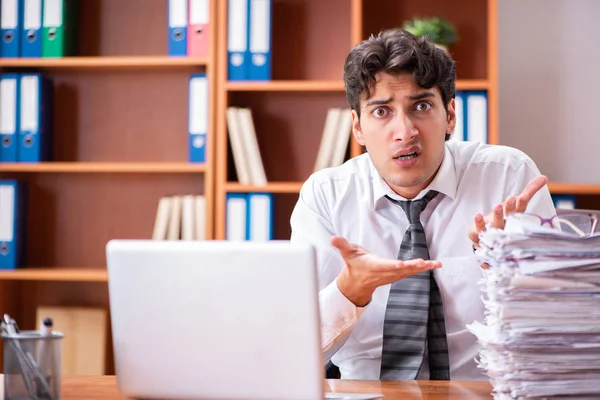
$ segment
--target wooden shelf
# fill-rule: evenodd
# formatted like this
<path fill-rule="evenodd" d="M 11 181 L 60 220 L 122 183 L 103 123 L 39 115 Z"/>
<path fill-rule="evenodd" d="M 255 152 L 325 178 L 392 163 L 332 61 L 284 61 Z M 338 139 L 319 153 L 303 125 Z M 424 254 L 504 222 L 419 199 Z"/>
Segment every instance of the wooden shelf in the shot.
<path fill-rule="evenodd" d="M 600 194 L 600 184 L 582 183 L 574 183 L 552 182 L 548 183 L 549 190 L 551 194 Z"/>
<path fill-rule="evenodd" d="M 488 90 L 489 84 L 487 80 L 457 80 L 456 83 L 456 90 Z"/>
<path fill-rule="evenodd" d="M 234 182 L 229 182 L 224 185 L 225 192 L 258 192 L 281 193 L 299 193 L 300 189 L 304 182 L 270 182 L 263 186 L 254 186 L 244 185 Z"/>
<path fill-rule="evenodd" d="M 0 280 L 16 280 L 39 281 L 59 281 L 82 282 L 108 282 L 108 277 L 107 270 L 100 268 L 55 268 L 24 268 L 13 270 L 0 270 Z"/>
<path fill-rule="evenodd" d="M 80 173 L 196 173 L 205 172 L 206 168 L 204 164 L 183 163 L 137 162 L 45 162 L 43 163 L 0 163 L 0 172 L 44 172 L 53 173 L 57 172 Z"/>
<path fill-rule="evenodd" d="M 152 56 L 111 56 L 105 57 L 100 56 L 96 57 L 75 57 L 53 58 L 4 58 L 0 59 L 0 67 L 9 67 L 24 68 L 29 67 L 34 68 L 152 68 L 175 67 L 183 67 L 206 66 L 209 62 L 208 58 L 186 57 Z"/>
<path fill-rule="evenodd" d="M 272 81 L 228 81 L 225 85 L 226 90 L 231 91 L 316 91 L 343 91 L 345 90 L 343 81 L 321 81 L 309 80 L 305 81 L 297 80 L 274 80 Z M 456 90 L 488 90 L 488 80 L 456 80 Z"/>
<path fill-rule="evenodd" d="M 265 82 L 257 81 L 228 81 L 225 85 L 226 90 L 231 91 L 344 91 L 344 86 L 343 81 L 319 81 L 309 80 L 305 81 L 297 80 L 279 80 Z"/>

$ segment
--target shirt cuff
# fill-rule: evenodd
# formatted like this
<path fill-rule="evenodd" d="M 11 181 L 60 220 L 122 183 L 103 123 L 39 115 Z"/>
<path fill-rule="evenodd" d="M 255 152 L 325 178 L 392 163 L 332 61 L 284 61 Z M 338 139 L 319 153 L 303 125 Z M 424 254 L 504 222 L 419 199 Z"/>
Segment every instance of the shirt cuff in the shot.
<path fill-rule="evenodd" d="M 346 298 L 340 291 L 337 285 L 337 280 L 334 280 L 326 287 L 320 291 L 319 296 L 321 315 L 322 350 L 327 351 L 336 343 L 336 339 L 341 338 L 347 334 L 356 323 L 368 305 L 364 307 L 358 307 Z"/>

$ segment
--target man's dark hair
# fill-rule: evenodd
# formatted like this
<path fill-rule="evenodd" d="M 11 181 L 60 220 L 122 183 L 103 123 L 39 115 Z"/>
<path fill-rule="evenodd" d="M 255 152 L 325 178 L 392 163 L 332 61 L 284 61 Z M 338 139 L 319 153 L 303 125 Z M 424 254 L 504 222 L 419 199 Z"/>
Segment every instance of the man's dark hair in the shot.
<path fill-rule="evenodd" d="M 344 81 L 347 99 L 352 109 L 356 111 L 360 119 L 360 101 L 362 97 L 369 98 L 370 90 L 375 84 L 375 75 L 380 72 L 395 75 L 407 72 L 412 73 L 415 82 L 420 86 L 427 89 L 437 86 L 440 90 L 443 103 L 447 113 L 447 104 L 455 95 L 456 66 L 454 61 L 447 52 L 437 47 L 426 37 L 418 37 L 402 29 L 392 29 L 381 31 L 378 36 L 373 36 L 354 47 L 347 56 L 344 68 Z M 446 141 L 452 136 L 447 134 Z"/>

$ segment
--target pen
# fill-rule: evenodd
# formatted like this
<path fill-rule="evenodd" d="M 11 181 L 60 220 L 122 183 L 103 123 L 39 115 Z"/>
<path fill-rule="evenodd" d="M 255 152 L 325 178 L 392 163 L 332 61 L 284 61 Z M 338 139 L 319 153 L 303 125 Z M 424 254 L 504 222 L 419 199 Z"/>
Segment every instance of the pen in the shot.
<path fill-rule="evenodd" d="M 53 344 L 48 342 L 48 338 L 52 336 L 53 320 L 49 317 L 47 317 L 43 320 L 40 334 L 41 338 L 38 348 L 38 357 L 37 357 L 39 369 L 49 388 L 52 386 L 52 362 L 54 358 L 53 348 Z"/>

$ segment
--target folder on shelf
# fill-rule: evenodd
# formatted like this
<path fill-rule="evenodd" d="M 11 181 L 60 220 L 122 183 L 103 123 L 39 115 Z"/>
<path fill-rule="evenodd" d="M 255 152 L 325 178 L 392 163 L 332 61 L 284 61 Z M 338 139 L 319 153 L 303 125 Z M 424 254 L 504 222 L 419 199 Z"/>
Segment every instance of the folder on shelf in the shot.
<path fill-rule="evenodd" d="M 271 63 L 272 9 L 272 0 L 250 0 L 249 17 L 249 51 L 250 55 L 249 59 L 248 80 L 271 80 Z"/>
<path fill-rule="evenodd" d="M 228 72 L 228 80 L 235 81 L 248 79 L 248 58 L 249 54 L 248 41 L 248 15 L 249 11 L 248 0 L 228 0 L 227 31 Z"/>
<path fill-rule="evenodd" d="M 190 194 L 182 196 L 181 224 L 181 239 L 185 241 L 190 241 L 194 240 L 195 222 L 195 213 L 194 196 Z"/>
<path fill-rule="evenodd" d="M 52 128 L 53 124 L 53 89 L 51 80 L 42 74 L 38 73 L 24 73 L 20 75 L 20 117 L 19 130 L 18 161 L 23 162 L 31 162 L 36 163 L 42 161 L 49 161 L 51 157 L 53 134 Z"/>
<path fill-rule="evenodd" d="M 206 220 L 205 199 L 204 195 L 199 195 L 185 194 L 181 195 L 165 196 L 159 199 L 157 209 L 152 236 L 152 240 L 206 240 Z"/>
<path fill-rule="evenodd" d="M 313 171 L 315 172 L 328 167 L 331 165 L 331 159 L 336 140 L 338 122 L 340 121 L 341 108 L 333 107 L 328 109 L 326 116 L 323 130 L 320 144 L 315 163 Z"/>
<path fill-rule="evenodd" d="M 20 105 L 19 98 L 19 75 L 14 72 L 9 74 L 0 74 L 0 162 L 16 162 L 18 158 L 19 107 Z"/>
<path fill-rule="evenodd" d="M 199 57 L 204 57 L 209 55 L 210 43 L 210 11 L 209 0 L 189 0 L 189 20 L 187 36 L 187 52 L 188 56 Z"/>
<path fill-rule="evenodd" d="M 188 12 L 188 0 L 168 0 L 168 56 L 187 56 L 187 48 Z"/>
<path fill-rule="evenodd" d="M 108 327 L 108 315 L 106 309 L 89 307 L 39 306 L 36 311 L 36 328 L 41 330 L 41 325 L 44 318 L 49 317 L 53 319 L 53 329 L 62 332 L 64 336 L 60 360 L 62 375 L 105 375 L 105 361 Z"/>
<path fill-rule="evenodd" d="M 454 132 L 450 140 L 457 141 L 467 141 L 466 135 L 465 128 L 464 120 L 465 122 L 464 107 L 464 103 L 465 93 L 461 91 L 457 91 L 455 97 L 455 108 L 456 122 Z"/>
<path fill-rule="evenodd" d="M 22 4 L 21 0 L 0 0 L 0 30 L 2 37 L 0 52 L 0 56 L 4 58 L 16 58 L 20 56 L 21 26 Z"/>
<path fill-rule="evenodd" d="M 316 172 L 324 168 L 339 166 L 344 162 L 347 151 L 352 130 L 352 126 L 351 109 L 329 108 L 326 117 L 321 140 L 313 171 Z"/>
<path fill-rule="evenodd" d="M 244 241 L 247 240 L 248 203 L 247 194 L 243 193 L 227 193 L 226 198 L 226 240 Z"/>
<path fill-rule="evenodd" d="M 42 0 L 23 0 L 24 2 L 23 20 L 21 34 L 21 56 L 27 58 L 38 58 L 42 57 L 42 16 L 43 12 L 42 5 Z"/>
<path fill-rule="evenodd" d="M 336 133 L 337 133 L 332 155 L 331 158 L 331 166 L 333 167 L 341 165 L 345 160 L 349 144 L 352 127 L 351 109 L 347 108 L 340 111 L 339 119 Z"/>
<path fill-rule="evenodd" d="M 253 185 L 262 186 L 267 184 L 267 179 L 259 147 L 251 110 L 248 108 L 238 108 L 237 110 L 243 141 L 244 148 L 247 156 L 250 178 Z"/>
<path fill-rule="evenodd" d="M 24 184 L 13 180 L 0 180 L 0 270 L 8 270 L 17 268 L 23 265 L 26 223 L 25 218 L 27 210 L 26 197 L 26 193 Z"/>
<path fill-rule="evenodd" d="M 170 222 L 171 208 L 172 197 L 166 196 L 159 199 L 157 209 L 153 231 L 152 236 L 152 240 L 167 240 L 167 235 L 168 227 Z"/>
<path fill-rule="evenodd" d="M 464 108 L 467 140 L 475 142 L 488 143 L 488 114 L 487 93 L 484 91 L 468 91 L 466 94 L 466 105 Z"/>
<path fill-rule="evenodd" d="M 171 205 L 170 210 L 169 223 L 167 229 L 167 240 L 179 240 L 181 236 L 181 226 L 182 204 L 182 195 L 175 195 L 171 197 Z"/>
<path fill-rule="evenodd" d="M 188 124 L 189 150 L 189 161 L 193 163 L 206 163 L 206 145 L 208 128 L 209 106 L 208 91 L 209 93 L 208 80 L 205 73 L 198 73 L 191 76 L 189 82 L 189 108 L 188 113 L 189 120 Z"/>
<path fill-rule="evenodd" d="M 67 56 L 73 56 L 77 54 L 77 50 L 79 26 L 79 7 L 80 1 L 76 0 L 43 0 L 42 51 L 42 57 L 55 58 Z"/>
<path fill-rule="evenodd" d="M 253 183 L 251 178 L 248 157 L 244 143 L 244 139 L 239 114 L 239 109 L 235 107 L 228 107 L 226 111 L 227 130 L 230 141 L 233 158 L 238 180 L 242 185 L 252 185 Z"/>
<path fill-rule="evenodd" d="M 551 196 L 555 209 L 576 209 L 576 200 L 575 196 L 571 195 L 551 195 Z"/>
<path fill-rule="evenodd" d="M 204 195 L 195 195 L 194 198 L 194 240 L 206 240 L 206 199 Z"/>
<path fill-rule="evenodd" d="M 248 193 L 248 208 L 247 239 L 251 241 L 265 241 L 273 239 L 273 195 L 270 193 Z"/>

